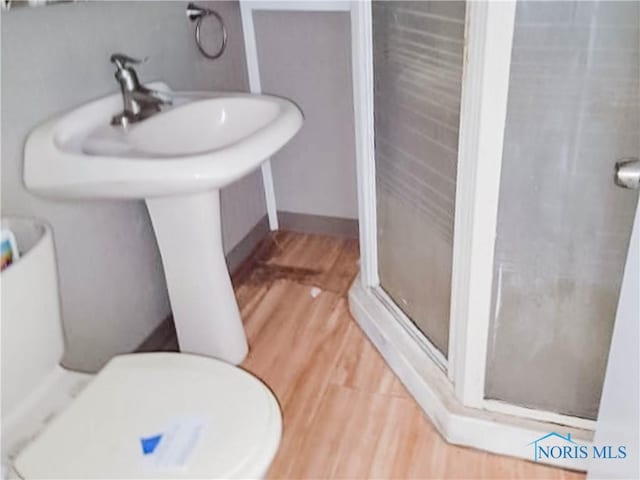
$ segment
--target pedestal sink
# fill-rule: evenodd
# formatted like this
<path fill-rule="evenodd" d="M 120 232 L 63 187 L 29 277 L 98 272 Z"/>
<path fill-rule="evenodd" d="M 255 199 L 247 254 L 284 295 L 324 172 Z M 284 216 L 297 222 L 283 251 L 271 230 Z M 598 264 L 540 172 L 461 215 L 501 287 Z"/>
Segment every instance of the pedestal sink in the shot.
<path fill-rule="evenodd" d="M 30 190 L 46 196 L 71 199 L 144 199 L 150 214 L 161 255 L 181 351 L 212 356 L 236 364 L 243 360 L 249 350 L 225 262 L 221 233 L 219 189 L 252 171 L 290 140 L 302 126 L 302 112 L 289 100 L 272 96 L 237 93 L 171 92 L 164 84 L 154 83 L 151 88 L 165 91 L 173 98 L 172 106 L 152 117 L 124 128 L 109 125 L 111 117 L 122 109 L 121 96 L 117 94 L 98 99 L 40 125 L 29 135 L 25 148 L 24 181 Z"/>

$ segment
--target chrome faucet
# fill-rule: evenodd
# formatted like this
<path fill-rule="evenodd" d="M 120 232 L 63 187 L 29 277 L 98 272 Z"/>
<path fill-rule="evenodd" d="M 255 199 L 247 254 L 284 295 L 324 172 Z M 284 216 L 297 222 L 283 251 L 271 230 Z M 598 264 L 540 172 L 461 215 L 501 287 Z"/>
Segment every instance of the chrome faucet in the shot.
<path fill-rule="evenodd" d="M 110 61 L 116 65 L 115 79 L 120 83 L 124 106 L 123 111 L 112 118 L 111 124 L 125 127 L 129 124 L 141 121 L 161 111 L 161 106 L 171 104 L 170 98 L 158 91 L 151 90 L 140 84 L 135 70 L 131 65 L 139 64 L 147 60 L 138 60 L 123 54 L 117 53 L 110 56 Z"/>

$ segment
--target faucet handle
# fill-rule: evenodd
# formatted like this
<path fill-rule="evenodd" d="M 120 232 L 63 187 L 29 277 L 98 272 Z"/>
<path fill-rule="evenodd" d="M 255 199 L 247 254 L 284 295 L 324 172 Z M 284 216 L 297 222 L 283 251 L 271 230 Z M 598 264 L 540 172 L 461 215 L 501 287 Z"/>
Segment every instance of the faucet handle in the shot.
<path fill-rule="evenodd" d="M 143 63 L 147 61 L 149 57 L 145 57 L 142 59 L 136 59 L 129 56 L 125 54 L 119 53 L 111 54 L 110 61 L 115 64 L 118 69 L 122 69 L 126 68 L 128 64 L 138 64 Z"/>

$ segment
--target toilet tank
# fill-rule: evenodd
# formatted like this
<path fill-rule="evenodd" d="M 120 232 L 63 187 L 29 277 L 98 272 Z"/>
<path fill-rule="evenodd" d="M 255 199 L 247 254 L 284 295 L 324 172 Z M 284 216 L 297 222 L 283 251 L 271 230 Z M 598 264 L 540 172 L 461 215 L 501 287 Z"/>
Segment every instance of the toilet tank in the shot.
<path fill-rule="evenodd" d="M 21 257 L 0 273 L 1 307 L 1 395 L 3 421 L 24 400 L 56 370 L 64 350 L 64 340 L 61 322 L 57 274 L 51 228 L 43 222 L 33 219 L 5 217 L 2 221 L 2 228 L 8 228 L 14 233 Z"/>

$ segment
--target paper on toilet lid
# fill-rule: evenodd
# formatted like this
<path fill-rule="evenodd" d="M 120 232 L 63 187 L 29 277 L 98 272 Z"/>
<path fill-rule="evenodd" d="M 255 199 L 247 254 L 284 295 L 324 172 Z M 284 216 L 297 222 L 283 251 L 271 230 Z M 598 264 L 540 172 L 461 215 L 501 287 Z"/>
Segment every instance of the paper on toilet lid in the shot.
<path fill-rule="evenodd" d="M 96 377 L 67 410 L 54 419 L 40 436 L 24 449 L 15 462 L 16 471 L 24 478 L 227 478 L 256 477 L 265 473 L 278 447 L 281 433 L 281 414 L 273 394 L 259 380 L 242 370 L 214 359 L 172 352 L 116 356 Z"/>

